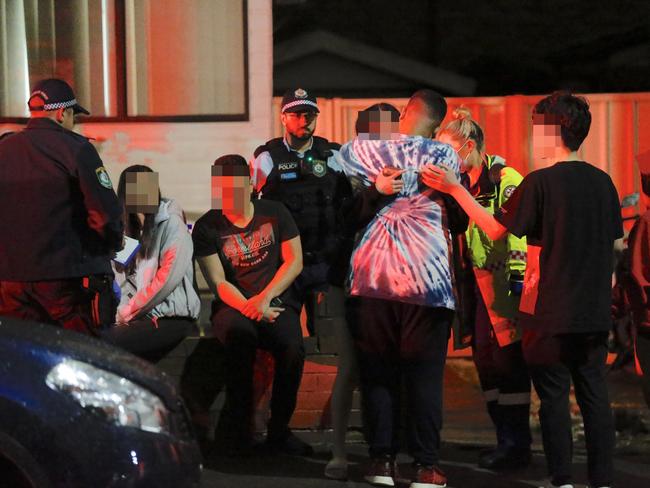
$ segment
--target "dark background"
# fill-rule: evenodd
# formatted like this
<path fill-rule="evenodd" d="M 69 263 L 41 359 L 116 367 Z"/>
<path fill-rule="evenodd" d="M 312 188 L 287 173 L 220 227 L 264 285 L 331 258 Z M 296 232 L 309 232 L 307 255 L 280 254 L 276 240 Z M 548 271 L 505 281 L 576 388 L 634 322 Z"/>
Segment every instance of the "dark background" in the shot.
<path fill-rule="evenodd" d="M 441 68 L 474 78 L 478 83 L 475 96 L 546 93 L 561 87 L 587 93 L 650 91 L 650 0 L 594 0 L 590 1 L 542 0 L 400 0 L 273 0 L 274 44 L 286 41 L 311 30 L 323 30 Z"/>

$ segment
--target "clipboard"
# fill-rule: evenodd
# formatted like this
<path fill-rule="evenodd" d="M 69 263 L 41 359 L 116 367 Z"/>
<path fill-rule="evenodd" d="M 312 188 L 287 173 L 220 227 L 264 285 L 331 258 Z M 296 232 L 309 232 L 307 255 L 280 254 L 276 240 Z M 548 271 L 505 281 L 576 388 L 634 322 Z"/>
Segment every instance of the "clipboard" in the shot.
<path fill-rule="evenodd" d="M 132 238 L 127 236 L 124 236 L 125 243 L 123 249 L 118 252 L 113 260 L 115 262 L 120 264 L 124 266 L 128 265 L 137 253 L 141 246 L 138 240 Z"/>

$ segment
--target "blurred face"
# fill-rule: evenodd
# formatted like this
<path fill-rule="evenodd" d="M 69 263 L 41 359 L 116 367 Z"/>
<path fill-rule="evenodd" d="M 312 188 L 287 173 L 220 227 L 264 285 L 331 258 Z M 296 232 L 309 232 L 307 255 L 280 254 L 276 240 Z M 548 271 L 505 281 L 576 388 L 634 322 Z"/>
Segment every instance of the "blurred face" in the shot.
<path fill-rule="evenodd" d="M 159 204 L 159 181 L 157 172 L 142 172 L 140 173 L 127 173 L 126 178 L 126 208 L 128 213 L 139 213 L 148 214 L 157 212 Z"/>
<path fill-rule="evenodd" d="M 359 136 L 360 139 L 381 140 L 387 140 L 394 139 L 399 133 L 399 123 L 391 121 L 391 112 L 383 110 L 379 111 L 375 111 L 363 112 L 359 113 L 361 129 Z"/>
<path fill-rule="evenodd" d="M 213 167 L 211 183 L 212 191 L 212 208 L 220 210 L 229 213 L 243 214 L 247 206 L 251 200 L 252 186 L 250 176 L 246 176 L 240 175 L 236 176 L 223 174 L 220 167 Z"/>
<path fill-rule="evenodd" d="M 285 129 L 285 131 L 293 137 L 300 140 L 307 140 L 312 136 L 315 129 L 318 113 L 311 111 L 303 111 L 301 112 L 287 112 L 281 115 L 281 122 Z"/>
<path fill-rule="evenodd" d="M 559 150 L 564 147 L 562 142 L 559 125 L 555 124 L 539 115 L 534 115 L 532 128 L 533 150 L 533 157 L 536 161 L 543 162 L 553 162 Z"/>
<path fill-rule="evenodd" d="M 475 147 L 474 141 L 470 139 L 464 141 L 460 141 L 454 138 L 448 132 L 442 132 L 437 136 L 437 140 L 443 143 L 448 144 L 457 152 L 461 161 L 461 169 L 463 172 L 468 170 L 475 165 L 473 154 Z M 480 157 L 478 162 L 480 165 Z"/>

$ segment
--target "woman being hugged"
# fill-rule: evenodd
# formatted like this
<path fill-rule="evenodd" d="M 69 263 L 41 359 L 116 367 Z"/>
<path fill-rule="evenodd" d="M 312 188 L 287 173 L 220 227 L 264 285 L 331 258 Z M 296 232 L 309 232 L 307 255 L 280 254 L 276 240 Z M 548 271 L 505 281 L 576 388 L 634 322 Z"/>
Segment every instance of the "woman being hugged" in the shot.
<path fill-rule="evenodd" d="M 529 423 L 530 393 L 530 379 L 521 348 L 520 333 L 516 321 L 526 264 L 526 241 L 509 234 L 494 242 L 474 222 L 470 222 L 466 235 L 468 251 L 476 280 L 476 317 L 472 343 L 473 355 L 489 414 L 496 428 L 497 448 L 481 454 L 478 466 L 495 470 L 520 467 L 530 464 L 531 454 L 530 450 L 531 438 Z M 486 154 L 484 135 L 480 125 L 472 119 L 469 109 L 461 106 L 454 111 L 454 120 L 438 132 L 437 139 L 452 146 L 462 160 L 462 181 L 477 201 L 491 213 L 496 214 L 523 179 L 515 169 L 508 167 L 502 157 Z"/>
<path fill-rule="evenodd" d="M 200 312 L 200 300 L 194 288 L 193 247 L 182 209 L 173 199 L 161 198 L 158 183 L 158 174 L 146 166 L 134 165 L 125 169 L 120 176 L 118 187 L 118 197 L 123 207 L 125 235 L 139 241 L 140 247 L 135 256 L 125 265 L 115 264 L 116 282 L 119 286 L 121 295 L 116 317 L 116 327 L 107 330 L 104 335 L 107 340 L 135 354 L 152 361 L 157 361 L 182 341 L 191 329 Z"/>

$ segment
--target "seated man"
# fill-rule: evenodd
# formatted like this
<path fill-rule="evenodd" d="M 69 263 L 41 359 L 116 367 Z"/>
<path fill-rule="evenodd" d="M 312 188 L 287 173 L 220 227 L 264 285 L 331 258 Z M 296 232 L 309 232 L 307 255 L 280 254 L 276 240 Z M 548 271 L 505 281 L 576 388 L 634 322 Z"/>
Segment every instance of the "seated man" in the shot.
<path fill-rule="evenodd" d="M 228 420 L 224 429 L 227 449 L 233 454 L 245 454 L 251 449 L 251 422 L 253 410 L 253 365 L 258 347 L 270 350 L 275 360 L 275 368 L 267 442 L 272 451 L 298 455 L 310 454 L 313 449 L 292 434 L 288 425 L 294 410 L 304 362 L 304 351 L 299 316 L 300 305 L 289 286 L 302 270 L 301 245 L 296 224 L 284 206 L 277 202 L 262 200 L 251 201 L 252 188 L 248 164 L 240 155 L 225 155 L 216 160 L 212 169 L 213 208 L 197 220 L 193 233 L 195 255 L 210 288 L 220 300 L 212 316 L 213 332 L 224 346 Z"/>

